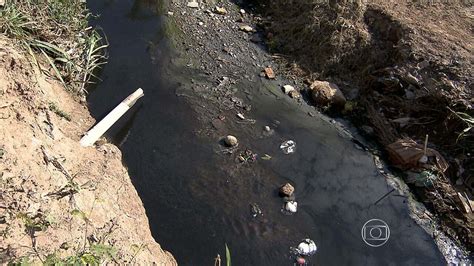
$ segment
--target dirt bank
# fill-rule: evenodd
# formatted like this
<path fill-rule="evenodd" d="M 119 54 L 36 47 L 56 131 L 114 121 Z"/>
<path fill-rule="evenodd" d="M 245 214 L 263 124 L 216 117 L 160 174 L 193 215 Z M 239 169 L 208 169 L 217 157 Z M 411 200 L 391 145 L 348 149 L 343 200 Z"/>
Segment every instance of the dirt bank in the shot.
<path fill-rule="evenodd" d="M 121 161 L 121 154 L 116 146 L 103 142 L 92 148 L 82 148 L 79 144 L 80 136 L 95 123 L 86 108 L 59 82 L 46 77 L 31 61 L 29 56 L 10 40 L 2 36 L 0 42 L 0 231 L 0 263 L 23 262 L 100 264 L 105 262 L 121 264 L 134 263 L 143 264 L 176 265 L 174 258 L 157 244 L 151 235 L 147 218 L 141 202 Z M 38 56 L 39 65 L 48 73 L 54 73 L 44 57 Z"/>

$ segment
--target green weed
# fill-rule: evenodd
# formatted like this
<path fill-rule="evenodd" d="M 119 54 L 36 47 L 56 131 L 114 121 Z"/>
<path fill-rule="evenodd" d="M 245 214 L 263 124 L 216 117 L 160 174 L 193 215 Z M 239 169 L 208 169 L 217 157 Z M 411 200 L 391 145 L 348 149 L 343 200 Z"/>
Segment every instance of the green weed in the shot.
<path fill-rule="evenodd" d="M 231 254 L 229 249 L 227 245 L 228 244 L 225 244 L 226 252 L 226 264 L 227 266 L 231 266 Z"/>
<path fill-rule="evenodd" d="M 7 0 L 4 8 L 0 10 L 0 31 L 12 39 L 18 41 L 31 56 L 34 64 L 39 66 L 35 53 L 41 54 L 50 66 L 56 78 L 63 83 L 68 90 L 82 95 L 86 94 L 85 87 L 95 78 L 94 73 L 107 59 L 105 51 L 108 44 L 97 31 L 88 26 L 88 19 L 91 15 L 87 10 L 85 4 L 79 0 Z"/>
<path fill-rule="evenodd" d="M 449 108 L 447 108 L 461 120 L 466 124 L 466 126 L 461 132 L 458 136 L 457 141 L 458 141 L 462 138 L 466 137 L 469 133 L 470 131 L 474 129 L 474 118 L 470 115 L 466 113 L 462 112 L 458 112 L 454 111 Z"/>

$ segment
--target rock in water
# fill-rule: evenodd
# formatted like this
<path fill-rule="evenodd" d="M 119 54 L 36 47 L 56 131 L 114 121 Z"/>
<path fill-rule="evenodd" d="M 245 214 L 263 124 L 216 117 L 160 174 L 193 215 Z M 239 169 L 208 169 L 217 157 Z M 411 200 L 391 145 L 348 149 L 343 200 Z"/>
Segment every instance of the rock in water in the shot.
<path fill-rule="evenodd" d="M 226 136 L 224 140 L 226 145 L 230 147 L 232 147 L 237 146 L 238 142 L 237 138 L 231 135 L 227 135 L 229 136 Z"/>
<path fill-rule="evenodd" d="M 283 88 L 285 94 L 289 94 L 291 91 L 295 91 L 295 88 L 293 86 L 289 85 L 284 85 Z"/>
<path fill-rule="evenodd" d="M 326 81 L 314 81 L 310 86 L 312 98 L 317 104 L 323 106 L 332 105 L 340 107 L 344 106 L 346 102 L 346 99 L 343 94 L 340 90 L 336 84 L 330 83 Z"/>
<path fill-rule="evenodd" d="M 295 189 L 294 188 L 290 183 L 287 183 L 282 186 L 281 186 L 279 191 L 280 195 L 280 196 L 287 197 L 291 197 L 293 194 Z"/>

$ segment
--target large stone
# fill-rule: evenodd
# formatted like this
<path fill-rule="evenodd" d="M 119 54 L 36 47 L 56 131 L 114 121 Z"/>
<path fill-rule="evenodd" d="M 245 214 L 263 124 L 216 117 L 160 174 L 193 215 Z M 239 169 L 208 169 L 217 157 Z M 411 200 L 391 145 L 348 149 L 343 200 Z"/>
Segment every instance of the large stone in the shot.
<path fill-rule="evenodd" d="M 294 188 L 291 184 L 287 183 L 280 187 L 279 192 L 281 196 L 287 197 L 291 197 L 293 194 L 295 189 Z"/>
<path fill-rule="evenodd" d="M 342 107 L 346 104 L 346 99 L 341 91 L 338 86 L 332 83 L 325 81 L 314 81 L 310 86 L 312 98 L 318 105 L 322 106 L 326 106 L 330 105 L 333 106 Z"/>
<path fill-rule="evenodd" d="M 237 138 L 235 136 L 229 135 L 225 137 L 224 141 L 227 146 L 232 147 L 237 146 L 238 142 Z"/>

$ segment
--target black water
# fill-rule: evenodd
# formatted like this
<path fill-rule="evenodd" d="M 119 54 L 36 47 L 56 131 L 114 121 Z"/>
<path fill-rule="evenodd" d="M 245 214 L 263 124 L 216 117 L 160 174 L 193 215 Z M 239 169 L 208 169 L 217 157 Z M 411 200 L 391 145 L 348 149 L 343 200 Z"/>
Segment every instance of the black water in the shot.
<path fill-rule="evenodd" d="M 88 99 L 91 112 L 98 120 L 139 86 L 145 90 L 145 97 L 109 131 L 108 135 L 123 150 L 124 160 L 145 207 L 154 237 L 165 249 L 170 251 L 181 265 L 213 265 L 213 259 L 217 253 L 224 254 L 225 242 L 229 245 L 234 265 L 292 265 L 288 247 L 297 245 L 302 238 L 309 237 L 315 240 L 319 251 L 310 259 L 310 265 L 441 265 L 445 262 L 430 236 L 409 217 L 404 197 L 389 196 L 376 205 L 373 204 L 391 188 L 376 169 L 371 157 L 356 148 L 350 140 L 341 136 L 333 126 L 322 119 L 308 117 L 304 106 L 296 108 L 293 102 L 272 97 L 260 82 L 260 89 L 256 89 L 251 101 L 253 105 L 252 115 L 261 126 L 272 124 L 276 129 L 272 137 L 264 137 L 260 134 L 242 131 L 239 136 L 242 143 L 252 143 L 252 149 L 258 152 L 272 154 L 272 160 L 258 162 L 249 166 L 235 166 L 233 161 L 217 152 L 219 148 L 216 140 L 197 137 L 195 132 L 200 129 L 196 114 L 182 98 L 176 96 L 175 92 L 182 84 L 173 81 L 179 73 L 188 79 L 191 72 L 178 66 L 170 67 L 176 54 L 168 44 L 164 29 L 165 18 L 160 15 L 160 9 L 153 1 L 111 0 L 96 0 L 88 3 L 92 12 L 101 16 L 91 22 L 103 28 L 110 42 L 108 63 L 101 74 L 103 80 L 90 94 Z M 389 225 L 391 233 L 389 241 L 381 247 L 375 248 L 366 245 L 361 238 L 361 228 L 366 221 L 375 218 L 382 219 Z M 280 213 L 281 203 L 275 192 L 275 187 L 289 180 L 295 184 L 299 209 L 297 215 L 289 216 Z M 289 155 L 283 155 L 277 146 L 285 139 L 294 139 L 297 144 L 297 153 Z M 252 218 L 249 211 L 249 203 L 258 203 L 264 212 L 263 217 Z"/>

